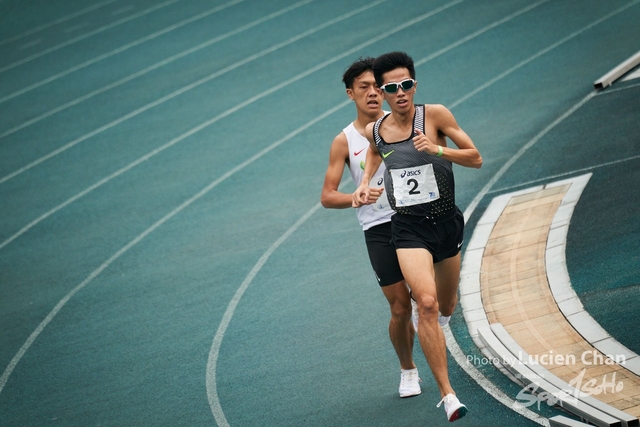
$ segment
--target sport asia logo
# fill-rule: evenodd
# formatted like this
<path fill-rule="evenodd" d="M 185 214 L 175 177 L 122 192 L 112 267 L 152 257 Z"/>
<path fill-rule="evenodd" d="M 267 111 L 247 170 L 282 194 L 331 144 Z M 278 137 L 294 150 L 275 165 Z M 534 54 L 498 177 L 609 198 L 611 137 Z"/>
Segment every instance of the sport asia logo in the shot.
<path fill-rule="evenodd" d="M 528 383 L 517 395 L 514 405 L 518 407 L 528 407 L 534 405 L 539 409 L 542 402 L 546 402 L 550 406 L 556 405 L 560 400 L 575 404 L 582 396 L 597 396 L 601 394 L 611 394 L 621 392 L 624 388 L 624 382 L 616 379 L 616 371 L 612 372 L 609 380 L 607 374 L 603 376 L 588 376 L 586 366 L 572 379 L 568 382 L 566 390 L 560 388 L 552 392 L 541 390 L 536 376 L 524 378 L 523 374 L 514 375 L 523 382 Z M 516 366 L 519 362 L 531 366 L 536 365 L 563 366 L 576 365 L 579 359 L 582 364 L 589 367 L 605 365 L 609 366 L 618 365 L 625 365 L 627 358 L 623 355 L 606 355 L 594 350 L 584 352 L 580 355 L 572 354 L 556 354 L 552 351 L 541 355 L 526 355 L 521 352 L 511 358 L 490 358 L 467 355 L 467 362 L 476 365 L 503 365 Z"/>
<path fill-rule="evenodd" d="M 537 409 L 540 410 L 541 402 L 546 402 L 548 406 L 553 406 L 562 401 L 576 405 L 580 397 L 587 396 L 595 396 L 609 393 L 613 394 L 624 390 L 624 381 L 616 381 L 616 372 L 613 372 L 611 380 L 607 381 L 607 375 L 605 374 L 599 383 L 594 377 L 583 383 L 587 368 L 583 368 L 581 372 L 568 383 L 569 388 L 551 392 L 546 391 L 538 392 L 540 386 L 534 380 L 520 391 L 516 396 L 518 400 L 514 402 L 514 406 L 518 407 L 528 407 L 537 404 Z"/>
<path fill-rule="evenodd" d="M 517 404 L 523 407 L 527 407 L 536 404 L 539 410 L 541 402 L 546 401 L 549 406 L 555 405 L 561 400 L 575 404 L 581 396 L 595 396 L 610 393 L 617 393 L 623 390 L 625 382 L 616 380 L 616 372 L 613 371 L 610 382 L 605 374 L 602 378 L 594 377 L 588 378 L 585 382 L 585 377 L 588 369 L 583 367 L 579 374 L 568 382 L 568 388 L 552 392 L 544 391 L 538 392 L 539 385 L 534 380 L 520 391 L 517 396 Z M 580 357 L 582 364 L 587 366 L 608 365 L 623 365 L 627 362 L 625 355 L 605 355 L 596 351 L 584 351 Z M 552 364 L 560 366 L 576 365 L 576 355 L 572 354 L 554 354 L 551 350 L 548 354 L 536 355 L 533 359 L 530 355 L 527 360 L 530 365 L 539 364 L 543 365 Z M 520 354 L 519 360 L 526 360 Z"/>
<path fill-rule="evenodd" d="M 402 178 L 415 176 L 419 176 L 421 174 L 421 170 L 420 169 L 416 169 L 414 170 L 404 170 L 400 176 Z"/>

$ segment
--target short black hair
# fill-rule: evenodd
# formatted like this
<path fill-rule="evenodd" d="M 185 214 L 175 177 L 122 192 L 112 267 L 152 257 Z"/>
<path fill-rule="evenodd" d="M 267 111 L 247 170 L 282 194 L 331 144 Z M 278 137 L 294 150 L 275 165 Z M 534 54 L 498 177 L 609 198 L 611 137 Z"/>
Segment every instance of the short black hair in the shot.
<path fill-rule="evenodd" d="M 373 65 L 373 71 L 374 77 L 378 86 L 382 86 L 384 82 L 383 78 L 383 74 L 394 70 L 398 68 L 405 68 L 409 71 L 411 78 L 415 80 L 415 69 L 413 60 L 409 55 L 404 52 L 397 51 L 384 54 L 376 58 Z"/>
<path fill-rule="evenodd" d="M 352 89 L 354 80 L 365 72 L 368 71 L 374 72 L 373 71 L 374 58 L 368 57 L 361 57 L 356 61 L 349 66 L 343 75 L 342 80 L 345 85 L 346 89 Z"/>

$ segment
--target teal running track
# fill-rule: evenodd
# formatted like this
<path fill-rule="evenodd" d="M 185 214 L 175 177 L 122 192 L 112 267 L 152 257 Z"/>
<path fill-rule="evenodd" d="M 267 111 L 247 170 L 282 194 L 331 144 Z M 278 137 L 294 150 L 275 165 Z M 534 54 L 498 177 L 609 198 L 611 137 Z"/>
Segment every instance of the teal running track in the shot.
<path fill-rule="evenodd" d="M 23 2 L 0 0 L 0 426 L 406 426 L 447 424 L 427 363 L 415 346 L 423 393 L 411 400 L 397 397 L 399 368 L 387 334 L 388 307 L 372 273 L 354 211 L 321 209 L 319 199 L 331 141 L 355 116 L 341 83 L 342 72 L 355 59 L 401 49 L 415 58 L 418 83 L 417 102 L 445 104 L 481 150 L 485 165 L 479 170 L 456 168 L 457 204 L 468 213 L 467 238 L 495 195 L 592 171 L 593 175 L 574 214 L 567 241 L 567 269 L 585 309 L 618 341 L 640 354 L 638 299 L 640 295 L 640 223 L 637 212 L 640 199 L 640 80 L 627 80 L 595 93 L 592 82 L 640 50 L 640 0 L 503 0 L 373 0 L 230 0 L 131 0 Z M 453 386 L 470 411 L 459 426 L 548 426 L 548 417 L 565 412 L 546 405 L 515 411 L 512 404 L 521 388 L 492 366 L 481 366 L 476 377 L 450 357 L 449 366 Z M 451 321 L 450 349 L 466 356 L 478 355 L 459 305 Z M 354 190 L 345 174 L 345 191 Z"/>

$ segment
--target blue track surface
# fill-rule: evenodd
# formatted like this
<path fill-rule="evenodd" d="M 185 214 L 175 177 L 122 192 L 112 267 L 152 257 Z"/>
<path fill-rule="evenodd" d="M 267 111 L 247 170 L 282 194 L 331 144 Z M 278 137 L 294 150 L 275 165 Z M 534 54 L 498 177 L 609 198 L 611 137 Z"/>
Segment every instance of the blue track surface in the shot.
<path fill-rule="evenodd" d="M 362 235 L 353 211 L 324 211 L 318 204 L 331 140 L 355 116 L 340 80 L 343 70 L 356 58 L 402 49 L 415 58 L 418 84 L 417 102 L 446 104 L 479 148 L 485 162 L 481 170 L 456 169 L 457 203 L 463 210 L 518 151 L 594 90 L 591 83 L 638 50 L 640 1 L 481 1 L 247 0 L 220 1 L 176 0 L 157 2 L 140 0 L 19 2 L 3 0 L 0 9 L 0 426 L 38 425 L 295 426 L 373 426 L 446 425 L 436 387 L 423 357 L 416 356 L 423 380 L 423 395 L 405 401 L 397 397 L 398 366 L 387 336 L 388 308 L 370 270 Z M 638 255 L 639 88 L 634 80 L 613 86 L 593 98 L 540 139 L 493 185 L 469 218 L 468 235 L 493 195 L 589 170 L 594 174 L 577 208 L 568 238 L 567 262 L 573 285 L 588 311 L 617 339 L 638 353 L 640 261 Z M 498 402 L 450 359 L 451 381 L 471 412 L 459 425 L 539 425 Z M 454 336 L 465 353 L 476 354 L 459 307 L 451 323 Z M 486 378 L 514 399 L 520 389 L 492 367 L 481 367 Z M 558 412 L 541 406 L 544 417 Z"/>

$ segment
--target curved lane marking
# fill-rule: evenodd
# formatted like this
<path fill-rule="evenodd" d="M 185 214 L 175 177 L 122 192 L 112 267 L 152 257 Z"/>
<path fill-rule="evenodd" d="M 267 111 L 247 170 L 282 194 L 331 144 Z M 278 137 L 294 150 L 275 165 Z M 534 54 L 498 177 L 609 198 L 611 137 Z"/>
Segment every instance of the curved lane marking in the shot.
<path fill-rule="evenodd" d="M 0 378 L 0 394 L 16 366 L 43 330 L 74 295 L 86 286 L 122 255 L 171 218 L 205 195 L 219 184 L 257 160 L 288 140 L 352 102 L 348 100 L 336 106 L 272 144 L 227 172 L 180 205 L 144 231 L 113 255 L 64 297 L 58 303 L 31 334 L 10 362 Z"/>

